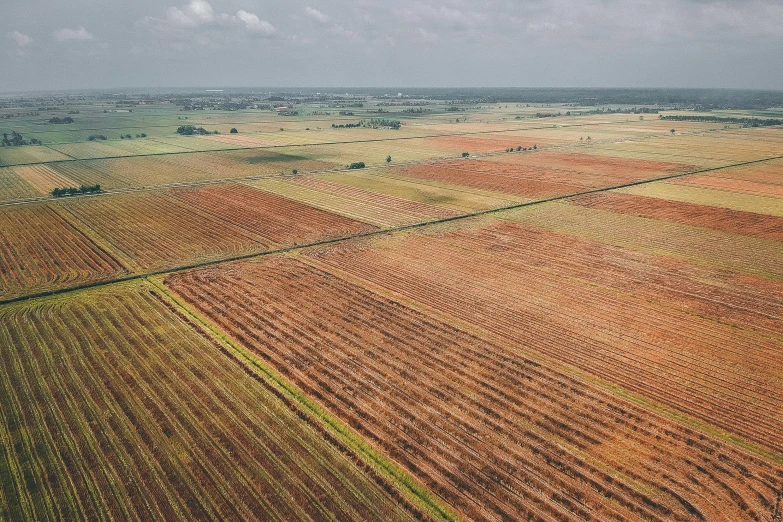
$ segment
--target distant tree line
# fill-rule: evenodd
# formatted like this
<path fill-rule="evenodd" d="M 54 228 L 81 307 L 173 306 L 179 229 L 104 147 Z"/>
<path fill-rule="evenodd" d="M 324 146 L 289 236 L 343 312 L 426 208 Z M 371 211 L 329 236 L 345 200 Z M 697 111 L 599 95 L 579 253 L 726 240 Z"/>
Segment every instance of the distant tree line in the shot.
<path fill-rule="evenodd" d="M 23 138 L 22 134 L 12 131 L 9 137 L 9 133 L 3 133 L 3 138 L 1 142 L 2 146 L 9 146 L 38 145 L 42 144 L 40 140 L 33 138 L 26 140 Z"/>
<path fill-rule="evenodd" d="M 71 116 L 67 116 L 62 118 L 58 117 L 53 117 L 47 121 L 51 124 L 70 124 L 74 122 L 73 118 L 69 117 Z"/>
<path fill-rule="evenodd" d="M 783 119 L 779 119 L 773 118 L 769 119 L 747 118 L 689 115 L 670 115 L 664 116 L 662 115 L 658 117 L 662 120 L 700 122 L 711 123 L 737 124 L 749 127 L 755 127 L 783 125 Z"/>
<path fill-rule="evenodd" d="M 193 125 L 184 125 L 177 128 L 176 133 L 183 135 L 202 135 L 219 134 L 219 131 L 208 131 L 202 127 L 198 127 L 198 128 Z"/>
<path fill-rule="evenodd" d="M 94 185 L 89 185 L 87 186 L 83 185 L 78 188 L 74 187 L 54 188 L 51 193 L 53 197 L 58 197 L 71 196 L 75 195 L 84 194 L 97 193 L 101 191 L 101 188 L 99 184 Z"/>

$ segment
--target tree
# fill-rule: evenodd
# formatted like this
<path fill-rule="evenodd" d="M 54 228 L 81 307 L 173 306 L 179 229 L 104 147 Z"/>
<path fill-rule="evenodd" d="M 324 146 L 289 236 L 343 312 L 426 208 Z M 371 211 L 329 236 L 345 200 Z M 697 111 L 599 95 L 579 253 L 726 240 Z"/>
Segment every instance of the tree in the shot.
<path fill-rule="evenodd" d="M 516 151 L 521 151 L 522 149 L 522 147 L 521 146 L 517 146 Z"/>
<path fill-rule="evenodd" d="M 236 128 L 231 128 L 230 132 L 231 134 L 235 134 L 239 132 L 238 131 Z"/>
<path fill-rule="evenodd" d="M 293 169 L 292 172 L 293 175 L 297 175 L 298 174 L 298 170 L 297 169 Z"/>
<path fill-rule="evenodd" d="M 391 155 L 388 155 L 386 159 L 386 162 L 389 163 L 393 160 L 392 159 Z"/>
<path fill-rule="evenodd" d="M 673 136 L 675 133 L 675 129 L 671 129 L 670 132 Z"/>
<path fill-rule="evenodd" d="M 462 155 L 463 158 L 469 157 L 470 154 L 467 152 L 463 152 Z"/>

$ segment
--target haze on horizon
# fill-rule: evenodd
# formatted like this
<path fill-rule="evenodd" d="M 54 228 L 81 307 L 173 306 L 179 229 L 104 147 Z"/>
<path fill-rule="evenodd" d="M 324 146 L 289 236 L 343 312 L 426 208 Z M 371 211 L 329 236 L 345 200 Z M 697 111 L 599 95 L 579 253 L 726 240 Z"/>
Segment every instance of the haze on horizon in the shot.
<path fill-rule="evenodd" d="M 771 0 L 740 0 L 731 2 L 708 0 L 619 1 L 609 0 L 543 0 L 524 2 L 509 0 L 396 1 L 248 0 L 140 0 L 133 2 L 82 0 L 58 3 L 33 0 L 4 5 L 0 26 L 3 49 L 0 55 L 0 91 L 141 87 L 230 86 L 374 87 L 387 86 L 434 87 L 517 87 L 677 87 L 767 89 L 783 89 L 783 3 Z"/>

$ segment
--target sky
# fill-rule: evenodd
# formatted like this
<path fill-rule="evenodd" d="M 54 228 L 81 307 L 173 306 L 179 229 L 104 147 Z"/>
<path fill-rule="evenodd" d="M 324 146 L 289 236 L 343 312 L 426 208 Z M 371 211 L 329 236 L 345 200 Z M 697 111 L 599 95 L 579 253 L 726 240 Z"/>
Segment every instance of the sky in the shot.
<path fill-rule="evenodd" d="M 316 0 L 70 0 L 5 2 L 0 19 L 0 91 L 165 87 L 711 87 L 783 90 L 783 0 L 657 0 L 473 0 L 320 1 Z"/>

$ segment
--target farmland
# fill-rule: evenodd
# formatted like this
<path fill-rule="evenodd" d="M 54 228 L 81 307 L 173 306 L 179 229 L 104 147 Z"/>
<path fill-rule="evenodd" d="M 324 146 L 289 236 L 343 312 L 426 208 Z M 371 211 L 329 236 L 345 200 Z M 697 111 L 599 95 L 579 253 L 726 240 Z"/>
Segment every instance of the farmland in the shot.
<path fill-rule="evenodd" d="M 780 521 L 783 510 L 783 139 L 780 128 L 698 121 L 704 114 L 722 118 L 779 117 L 775 109 L 702 110 L 697 104 L 601 107 L 582 101 L 501 103 L 439 94 L 265 93 L 208 93 L 63 96 L 37 110 L 0 106 L 0 127 L 35 144 L 0 148 L 0 520 L 671 520 Z M 52 189 L 98 185 L 100 191 L 75 195 L 52 194 Z M 70 114 L 72 124 L 49 124 Z"/>
<path fill-rule="evenodd" d="M 347 519 L 408 520 L 413 519 L 335 447 L 323 440 L 315 427 L 306 424 L 292 407 L 196 331 L 147 285 L 133 285 L 79 295 L 74 299 L 0 308 L 1 365 L 0 394 L 4 406 L 0 431 L 3 443 L 0 514 L 5 520 L 112 519 L 137 520 L 197 519 L 202 520 L 316 520 Z"/>
<path fill-rule="evenodd" d="M 522 343 L 500 343 L 477 337 L 306 263 L 281 257 L 267 262 L 236 265 L 226 270 L 209 269 L 167 279 L 167 284 L 267 361 L 401 463 L 468 518 L 616 517 L 621 518 L 734 519 L 768 511 L 783 480 L 783 470 L 677 426 L 529 357 Z M 374 262 L 368 279 L 385 282 L 403 277 Z M 414 278 L 404 277 L 412 286 L 389 285 L 393 289 L 422 298 Z M 341 252 L 339 266 L 346 267 L 350 253 Z M 347 270 L 360 274 L 356 261 Z M 734 504 L 737 496 L 753 503 Z M 377 324 L 389 325 L 381 331 L 372 326 Z M 427 293 L 434 299 L 436 284 Z M 480 313 L 475 302 L 471 314 Z M 330 253 L 318 257 L 329 261 Z"/>

